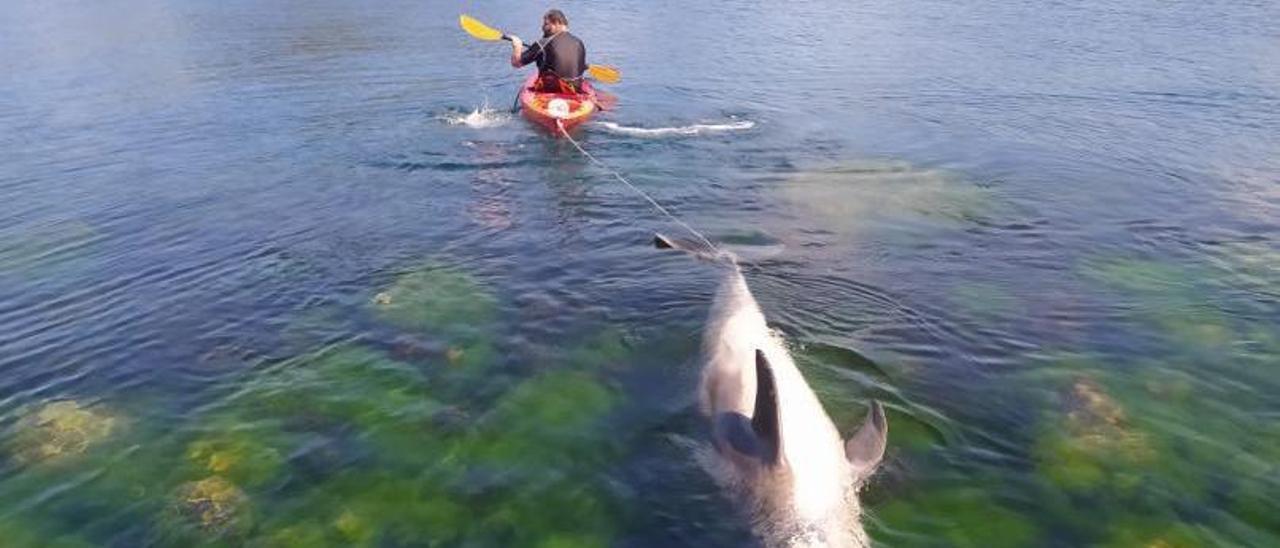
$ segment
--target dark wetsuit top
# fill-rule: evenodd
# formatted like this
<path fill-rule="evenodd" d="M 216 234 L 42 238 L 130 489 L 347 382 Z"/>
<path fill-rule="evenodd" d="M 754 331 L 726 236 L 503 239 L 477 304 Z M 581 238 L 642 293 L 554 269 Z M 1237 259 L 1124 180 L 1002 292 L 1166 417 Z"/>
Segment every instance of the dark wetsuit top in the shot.
<path fill-rule="evenodd" d="M 566 81 L 575 82 L 580 79 L 587 67 L 585 55 L 585 47 L 582 41 L 567 31 L 557 35 L 553 38 L 544 38 L 527 46 L 520 57 L 520 65 L 524 66 L 536 61 L 540 73 L 544 75 L 551 73 Z"/>

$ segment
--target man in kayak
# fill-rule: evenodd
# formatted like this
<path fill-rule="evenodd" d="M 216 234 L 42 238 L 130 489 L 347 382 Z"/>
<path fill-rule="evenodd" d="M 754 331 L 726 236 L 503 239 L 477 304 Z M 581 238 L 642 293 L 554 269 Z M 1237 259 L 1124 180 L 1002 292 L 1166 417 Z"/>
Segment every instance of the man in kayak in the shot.
<path fill-rule="evenodd" d="M 541 92 L 582 93 L 589 89 L 582 76 L 587 68 L 584 43 L 569 32 L 567 18 L 559 9 L 550 9 L 544 16 L 542 22 L 543 38 L 526 46 L 519 37 L 511 35 L 512 49 L 511 63 L 513 67 L 520 68 L 536 61 L 539 72 L 539 78 L 534 90 Z"/>

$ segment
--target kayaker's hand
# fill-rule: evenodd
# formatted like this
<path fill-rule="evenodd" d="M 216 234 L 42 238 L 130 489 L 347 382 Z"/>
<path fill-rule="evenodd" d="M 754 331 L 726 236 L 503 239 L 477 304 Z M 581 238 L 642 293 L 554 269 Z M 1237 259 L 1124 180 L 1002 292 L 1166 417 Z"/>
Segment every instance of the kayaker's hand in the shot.
<path fill-rule="evenodd" d="M 513 35 L 508 35 L 514 47 L 519 48 L 523 48 L 523 43 L 520 37 Z"/>

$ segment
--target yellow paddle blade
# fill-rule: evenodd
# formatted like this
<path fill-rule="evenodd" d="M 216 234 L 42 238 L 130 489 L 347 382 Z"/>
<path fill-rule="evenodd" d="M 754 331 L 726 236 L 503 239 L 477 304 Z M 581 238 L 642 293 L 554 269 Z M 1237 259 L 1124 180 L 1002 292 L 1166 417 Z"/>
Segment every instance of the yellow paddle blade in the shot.
<path fill-rule="evenodd" d="M 610 66 L 594 65 L 589 65 L 588 72 L 593 78 L 603 83 L 612 84 L 619 82 L 621 78 L 621 74 L 618 69 Z"/>
<path fill-rule="evenodd" d="M 475 38 L 488 41 L 494 41 L 503 38 L 503 32 L 490 27 L 479 21 L 467 15 L 460 15 L 459 19 L 460 27 Z"/>

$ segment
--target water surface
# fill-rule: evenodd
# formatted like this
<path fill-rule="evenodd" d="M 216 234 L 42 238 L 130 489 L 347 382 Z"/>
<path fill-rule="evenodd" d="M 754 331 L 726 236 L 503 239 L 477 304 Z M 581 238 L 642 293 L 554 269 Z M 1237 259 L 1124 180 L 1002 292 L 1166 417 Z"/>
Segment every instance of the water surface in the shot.
<path fill-rule="evenodd" d="M 10 3 L 0 16 L 0 424 L 0 536 L 18 546 L 359 545 L 732 546 L 750 543 L 749 530 L 687 453 L 704 434 L 693 406 L 699 329 L 717 278 L 709 267 L 647 246 L 652 231 L 680 231 L 568 145 L 505 112 L 523 75 L 506 66 L 504 46 L 472 41 L 455 26 L 460 6 L 435 2 L 128 2 L 124 5 L 69 1 Z M 1280 542 L 1280 189 L 1280 13 L 1272 2 L 908 2 L 573 3 L 563 6 L 593 60 L 623 68 L 619 107 L 578 133 L 581 144 L 690 223 L 749 257 L 747 280 L 843 432 L 851 433 L 873 397 L 889 407 L 891 435 L 885 466 L 863 492 L 869 534 L 881 546 L 1274 545 Z M 481 19 L 532 37 L 542 6 L 509 2 L 464 8 Z"/>

